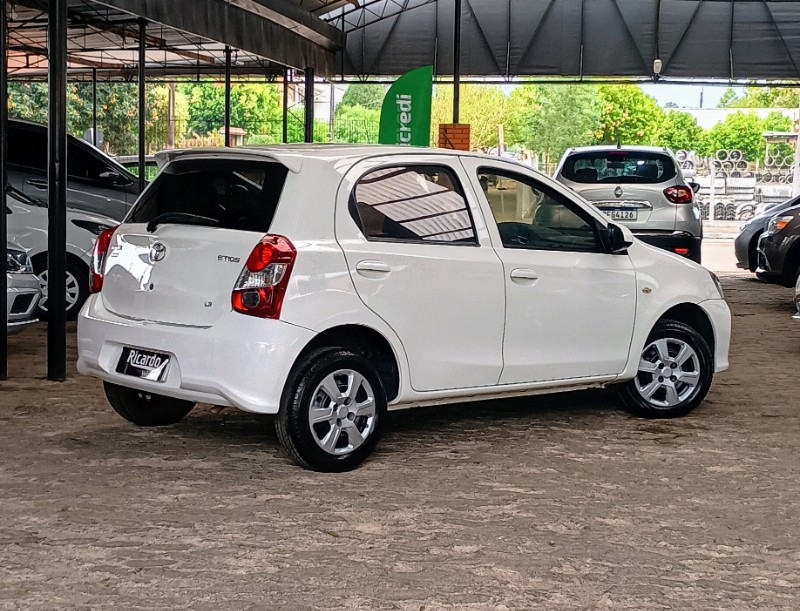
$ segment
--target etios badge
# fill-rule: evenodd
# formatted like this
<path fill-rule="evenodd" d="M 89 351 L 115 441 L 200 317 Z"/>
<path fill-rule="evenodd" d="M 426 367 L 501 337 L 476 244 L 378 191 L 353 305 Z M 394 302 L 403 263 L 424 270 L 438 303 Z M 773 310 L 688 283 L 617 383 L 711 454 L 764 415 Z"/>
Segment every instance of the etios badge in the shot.
<path fill-rule="evenodd" d="M 166 255 L 166 248 L 164 244 L 160 242 L 155 242 L 151 247 L 149 254 L 149 259 L 151 263 L 155 263 L 164 259 Z"/>

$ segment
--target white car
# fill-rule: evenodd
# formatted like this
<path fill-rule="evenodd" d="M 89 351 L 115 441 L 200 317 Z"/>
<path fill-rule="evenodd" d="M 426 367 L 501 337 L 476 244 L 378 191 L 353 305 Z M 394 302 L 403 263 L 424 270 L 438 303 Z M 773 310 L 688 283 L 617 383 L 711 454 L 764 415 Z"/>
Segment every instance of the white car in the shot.
<path fill-rule="evenodd" d="M 95 239 L 104 230 L 117 224 L 113 219 L 67 208 L 67 228 L 66 291 L 67 317 L 74 320 L 89 294 L 89 264 Z M 26 251 L 32 262 L 34 270 L 39 279 L 42 292 L 42 297 L 38 307 L 38 316 L 47 316 L 47 294 L 48 208 L 11 187 L 6 197 L 8 234 L 13 241 Z"/>
<path fill-rule="evenodd" d="M 7 289 L 6 333 L 9 335 L 17 333 L 37 322 L 35 312 L 40 296 L 39 282 L 33 271 L 30 260 L 25 251 L 16 245 L 10 243 L 7 248 L 6 271 Z"/>
<path fill-rule="evenodd" d="M 93 294 L 82 309 L 78 325 L 79 372 L 102 378 L 110 405 L 127 420 L 146 426 L 177 423 L 198 401 L 274 415 L 280 439 L 295 462 L 317 470 L 346 471 L 363 461 L 378 441 L 387 408 L 507 397 L 617 384 L 630 410 L 641 416 L 657 418 L 685 415 L 703 401 L 715 373 L 727 369 L 731 316 L 716 277 L 688 259 L 645 245 L 566 187 L 528 167 L 500 158 L 448 151 L 394 147 L 302 146 L 176 151 L 122 223 L 99 237 L 92 263 Z"/>

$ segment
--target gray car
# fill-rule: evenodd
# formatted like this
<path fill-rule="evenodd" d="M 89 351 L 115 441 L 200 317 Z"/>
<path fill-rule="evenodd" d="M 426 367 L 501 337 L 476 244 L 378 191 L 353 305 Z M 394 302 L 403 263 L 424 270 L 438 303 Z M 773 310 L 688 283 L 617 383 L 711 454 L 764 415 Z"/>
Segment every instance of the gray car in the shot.
<path fill-rule="evenodd" d="M 647 243 L 687 257 L 699 263 L 701 257 L 702 221 L 699 207 L 694 196 L 700 185 L 686 182 L 682 175 L 680 165 L 667 148 L 639 146 L 612 146 L 606 145 L 570 149 L 565 152 L 556 170 L 554 177 L 581 195 L 614 220 L 628 226 L 636 237 Z"/>
<path fill-rule="evenodd" d="M 764 231 L 759 238 L 757 250 L 757 265 L 756 274 L 760 279 L 788 287 L 794 287 L 800 275 L 800 205 L 796 205 L 771 216 Z"/>
<path fill-rule="evenodd" d="M 7 333 L 11 334 L 19 332 L 37 321 L 34 314 L 41 294 L 39 280 L 34 274 L 31 262 L 24 250 L 14 247 L 8 247 L 7 252 L 6 272 L 7 286 Z"/>
<path fill-rule="evenodd" d="M 737 262 L 737 267 L 755 272 L 758 265 L 757 249 L 759 238 L 766 228 L 768 223 L 772 217 L 800 203 L 800 196 L 786 201 L 770 208 L 762 214 L 754 217 L 741 226 L 741 230 L 734 243 Z"/>

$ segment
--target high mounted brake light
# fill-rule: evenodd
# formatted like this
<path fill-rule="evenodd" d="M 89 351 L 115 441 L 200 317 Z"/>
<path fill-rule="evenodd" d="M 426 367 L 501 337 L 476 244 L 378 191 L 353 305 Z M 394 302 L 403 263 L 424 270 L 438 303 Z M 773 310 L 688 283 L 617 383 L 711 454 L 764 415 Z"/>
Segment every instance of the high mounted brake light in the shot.
<path fill-rule="evenodd" d="M 252 316 L 275 319 L 279 318 L 284 297 L 297 251 L 287 238 L 277 235 L 265 235 L 255 247 L 249 256 L 235 284 L 231 297 L 232 306 L 235 311 Z"/>
<path fill-rule="evenodd" d="M 90 293 L 97 293 L 101 291 L 103 285 L 104 273 L 104 269 L 107 253 L 116 227 L 110 227 L 101 232 L 95 242 L 92 254 L 90 269 L 89 289 Z"/>

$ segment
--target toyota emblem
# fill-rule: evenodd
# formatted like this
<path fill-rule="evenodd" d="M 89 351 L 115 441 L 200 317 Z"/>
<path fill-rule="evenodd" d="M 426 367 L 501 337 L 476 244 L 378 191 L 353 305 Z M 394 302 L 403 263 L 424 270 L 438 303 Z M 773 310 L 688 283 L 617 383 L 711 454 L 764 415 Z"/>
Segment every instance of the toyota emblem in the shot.
<path fill-rule="evenodd" d="M 621 197 L 623 193 L 623 189 L 619 186 L 617 186 L 614 192 L 615 196 L 618 198 L 620 198 Z"/>
<path fill-rule="evenodd" d="M 149 259 L 151 263 L 155 263 L 164 259 L 166 255 L 166 248 L 164 244 L 160 242 L 155 242 L 151 247 L 149 254 Z"/>

